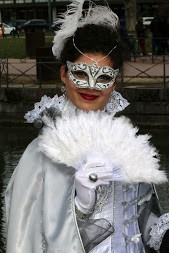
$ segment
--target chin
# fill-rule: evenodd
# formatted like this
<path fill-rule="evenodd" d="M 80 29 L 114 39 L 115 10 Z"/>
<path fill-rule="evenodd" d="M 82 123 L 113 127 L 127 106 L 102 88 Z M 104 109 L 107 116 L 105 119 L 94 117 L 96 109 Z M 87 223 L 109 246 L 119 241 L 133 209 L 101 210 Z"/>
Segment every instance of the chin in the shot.
<path fill-rule="evenodd" d="M 103 108 L 101 106 L 97 105 L 95 105 L 83 103 L 84 104 L 77 104 L 76 107 L 82 110 L 86 111 L 90 111 L 103 110 Z"/>

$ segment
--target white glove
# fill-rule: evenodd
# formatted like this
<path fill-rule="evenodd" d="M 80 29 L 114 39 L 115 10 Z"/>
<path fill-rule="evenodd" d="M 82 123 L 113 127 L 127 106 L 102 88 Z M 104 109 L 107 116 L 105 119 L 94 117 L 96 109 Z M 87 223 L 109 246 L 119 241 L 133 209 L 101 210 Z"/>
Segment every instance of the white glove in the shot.
<path fill-rule="evenodd" d="M 75 185 L 76 191 L 75 204 L 78 209 L 79 210 L 83 213 L 86 214 L 90 213 L 95 203 L 96 197 L 96 191 L 95 193 L 96 187 L 97 187 L 101 185 L 108 185 L 112 179 L 112 173 L 113 175 L 112 167 L 104 165 L 106 164 L 102 162 L 91 162 L 86 164 L 80 169 L 75 173 Z M 96 179 L 96 181 L 91 181 L 92 178 Z"/>

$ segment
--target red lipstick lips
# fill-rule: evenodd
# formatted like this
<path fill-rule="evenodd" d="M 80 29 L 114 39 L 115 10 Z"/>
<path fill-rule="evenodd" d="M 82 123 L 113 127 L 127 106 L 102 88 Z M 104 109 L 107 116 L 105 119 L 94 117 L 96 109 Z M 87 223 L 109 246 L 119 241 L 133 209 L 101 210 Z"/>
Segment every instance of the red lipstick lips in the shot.
<path fill-rule="evenodd" d="M 81 93 L 79 94 L 81 95 L 83 99 L 92 101 L 93 100 L 97 99 L 98 97 L 99 96 L 89 94 Z"/>

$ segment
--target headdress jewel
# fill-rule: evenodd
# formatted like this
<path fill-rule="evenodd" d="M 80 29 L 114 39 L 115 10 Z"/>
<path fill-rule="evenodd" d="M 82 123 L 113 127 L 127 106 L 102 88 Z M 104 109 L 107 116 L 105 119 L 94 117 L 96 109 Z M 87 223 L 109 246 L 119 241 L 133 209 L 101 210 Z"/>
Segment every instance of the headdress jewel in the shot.
<path fill-rule="evenodd" d="M 92 2 L 89 0 L 89 7 L 87 10 L 83 9 L 83 5 L 85 1 L 86 0 L 73 0 L 71 4 L 68 5 L 68 8 L 66 12 L 60 15 L 60 17 L 56 20 L 55 24 L 59 26 L 59 31 L 57 31 L 54 39 L 53 44 L 52 50 L 57 59 L 59 59 L 65 43 L 67 39 L 68 38 L 74 35 L 78 27 L 83 27 L 88 24 L 101 24 L 111 28 L 111 29 L 116 30 L 118 29 L 119 25 L 119 20 L 117 15 L 107 6 L 103 6 L 97 5 Z"/>

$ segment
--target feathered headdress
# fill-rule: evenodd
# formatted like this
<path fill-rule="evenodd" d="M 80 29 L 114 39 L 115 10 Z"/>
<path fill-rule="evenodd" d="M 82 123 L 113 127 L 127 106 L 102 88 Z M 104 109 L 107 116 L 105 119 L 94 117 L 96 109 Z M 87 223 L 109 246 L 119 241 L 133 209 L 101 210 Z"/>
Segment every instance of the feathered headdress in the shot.
<path fill-rule="evenodd" d="M 102 24 L 109 27 L 113 28 L 116 31 L 119 26 L 119 20 L 117 15 L 107 6 L 101 6 L 97 5 L 90 1 L 89 2 L 89 7 L 87 10 L 83 9 L 83 5 L 85 1 L 86 0 L 73 0 L 71 4 L 69 5 L 67 10 L 65 13 L 61 14 L 59 18 L 55 21 L 56 26 L 58 25 L 60 29 L 56 33 L 53 43 L 54 43 L 52 48 L 53 54 L 57 57 L 55 58 L 60 59 L 60 56 L 67 38 L 71 37 L 76 32 L 77 28 L 85 26 L 87 24 Z"/>

